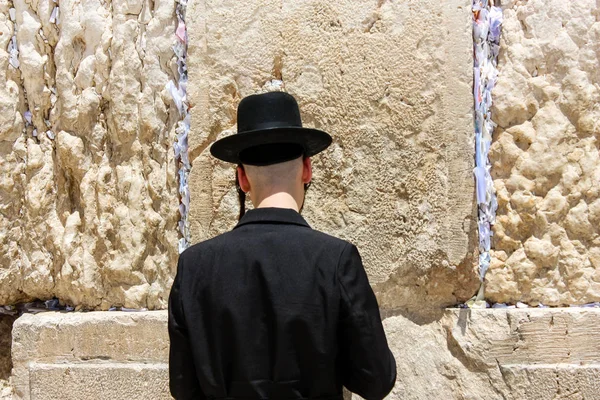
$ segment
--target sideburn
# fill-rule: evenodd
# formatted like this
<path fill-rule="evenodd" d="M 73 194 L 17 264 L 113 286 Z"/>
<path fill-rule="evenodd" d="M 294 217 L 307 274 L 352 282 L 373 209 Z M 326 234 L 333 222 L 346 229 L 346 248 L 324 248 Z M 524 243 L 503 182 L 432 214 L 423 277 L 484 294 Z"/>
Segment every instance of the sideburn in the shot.
<path fill-rule="evenodd" d="M 239 205 L 239 215 L 238 220 L 242 220 L 241 219 L 245 214 L 245 208 L 246 194 L 241 188 L 239 184 L 239 180 L 237 171 L 237 167 L 236 169 L 235 174 L 235 183 L 236 189 L 238 193 Z M 237 166 L 241 168 L 243 169 L 243 166 L 241 164 Z"/>
<path fill-rule="evenodd" d="M 304 193 L 302 205 L 299 210 L 300 215 L 301 214 L 303 210 L 304 205 L 306 202 L 305 197 L 306 199 L 306 194 L 308 190 L 311 185 L 311 182 L 309 182 L 304 184 Z"/>

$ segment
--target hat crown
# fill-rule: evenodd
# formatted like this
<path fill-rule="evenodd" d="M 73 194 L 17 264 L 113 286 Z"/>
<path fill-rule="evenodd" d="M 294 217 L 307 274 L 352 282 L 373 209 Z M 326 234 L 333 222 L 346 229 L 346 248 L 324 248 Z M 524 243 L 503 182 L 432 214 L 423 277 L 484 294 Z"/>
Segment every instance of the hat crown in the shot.
<path fill-rule="evenodd" d="M 330 145 L 332 141 L 331 136 L 325 132 L 314 128 L 303 128 L 298 104 L 292 95 L 282 92 L 271 92 L 262 94 L 249 96 L 241 100 L 238 106 L 237 119 L 237 134 L 227 136 L 218 140 L 210 146 L 210 151 L 212 155 L 224 161 L 235 163 L 244 163 L 252 165 L 268 165 L 292 159 L 303 154 L 310 157 L 322 151 Z"/>
<path fill-rule="evenodd" d="M 252 95 L 245 98 L 239 103 L 237 114 L 237 121 L 238 133 L 267 129 L 291 127 L 302 127 L 301 118 L 298 105 L 294 97 L 284 92 L 270 92 L 262 94 Z"/>

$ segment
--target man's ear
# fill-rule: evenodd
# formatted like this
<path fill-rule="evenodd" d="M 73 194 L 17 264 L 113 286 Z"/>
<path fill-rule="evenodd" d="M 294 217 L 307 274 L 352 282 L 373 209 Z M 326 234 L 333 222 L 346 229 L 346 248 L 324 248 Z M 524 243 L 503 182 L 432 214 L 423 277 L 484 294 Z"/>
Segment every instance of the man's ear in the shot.
<path fill-rule="evenodd" d="M 237 166 L 237 170 L 238 180 L 240 187 L 243 192 L 248 193 L 250 190 L 250 183 L 247 176 L 243 166 Z"/>
<path fill-rule="evenodd" d="M 302 179 L 302 183 L 306 184 L 310 182 L 312 179 L 312 168 L 311 161 L 310 157 L 304 157 L 303 160 L 303 168 Z"/>

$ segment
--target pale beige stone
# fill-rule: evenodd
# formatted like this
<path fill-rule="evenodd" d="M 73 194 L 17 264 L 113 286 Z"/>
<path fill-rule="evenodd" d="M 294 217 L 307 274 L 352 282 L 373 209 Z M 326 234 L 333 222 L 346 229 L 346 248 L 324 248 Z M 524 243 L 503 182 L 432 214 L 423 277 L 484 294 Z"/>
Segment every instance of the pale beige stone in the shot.
<path fill-rule="evenodd" d="M 8 46 L 15 32 L 14 25 L 9 16 L 9 10 L 12 6 L 12 1 L 2 0 L 0 4 L 0 83 L 0 149 L 0 210 L 0 304 L 6 304 L 8 299 L 12 301 L 22 299 L 23 295 L 19 290 L 17 283 L 19 279 L 18 270 L 13 263 L 20 258 L 20 250 L 18 243 L 24 235 L 21 214 L 25 182 L 25 167 L 26 151 L 22 134 L 24 123 L 22 115 L 24 109 L 22 100 L 23 92 L 18 72 L 9 63 Z M 13 267 L 8 269 L 12 263 Z"/>
<path fill-rule="evenodd" d="M 33 315 L 25 314 L 15 322 L 13 333 L 12 357 L 14 366 L 12 381 L 17 399 L 35 398 L 40 392 L 45 390 L 50 393 L 63 390 L 65 396 L 72 396 L 82 390 L 94 372 L 98 372 L 99 384 L 93 387 L 93 398 L 105 398 L 114 396 L 104 396 L 102 390 L 108 390 L 113 393 L 113 389 L 105 387 L 110 381 L 115 380 L 115 388 L 122 387 L 128 379 L 136 383 L 129 389 L 150 395 L 150 390 L 159 389 L 156 397 L 165 392 L 165 373 L 169 341 L 166 327 L 167 315 L 166 311 L 160 312 L 108 312 L 68 313 L 50 312 Z M 161 379 L 145 389 L 142 381 Z M 64 374 L 71 370 L 71 375 L 57 381 L 53 379 Z M 121 398 L 132 398 L 126 390 Z M 29 380 L 32 375 L 38 378 L 38 382 Z M 35 362 L 49 366 L 31 366 Z M 105 362 L 111 362 L 112 366 L 100 365 Z M 74 367 L 65 369 L 65 363 Z"/>
<path fill-rule="evenodd" d="M 600 190 L 600 86 L 599 61 L 600 39 L 599 5 L 594 0 L 577 0 L 566 2 L 551 0 L 513 1 L 503 0 L 504 19 L 499 60 L 499 79 L 494 93 L 493 119 L 499 124 L 490 153 L 499 206 L 492 247 L 518 262 L 501 264 L 502 268 L 491 268 L 487 277 L 487 297 L 492 301 L 513 303 L 520 301 L 553 305 L 583 304 L 600 300 L 595 244 L 600 238 L 600 224 L 598 218 L 598 201 Z M 537 269 L 526 267 L 533 262 Z"/>
<path fill-rule="evenodd" d="M 600 363 L 582 365 L 548 364 L 540 364 L 523 367 L 523 366 L 510 365 L 501 367 L 502 374 L 510 389 L 513 397 L 519 399 L 535 399 L 544 400 L 567 399 L 588 399 L 593 400 L 600 399 Z"/>
<path fill-rule="evenodd" d="M 580 393 L 580 399 L 598 399 L 598 377 L 600 373 L 600 366 L 597 362 L 600 349 L 596 341 L 586 339 L 597 333 L 600 314 L 598 310 L 565 309 L 499 309 L 495 310 L 449 310 L 437 321 L 418 325 L 402 317 L 386 318 L 385 323 L 398 363 L 399 378 L 391 398 L 422 399 L 436 398 L 453 399 L 538 399 L 573 398 L 574 393 Z"/>
<path fill-rule="evenodd" d="M 42 400 L 52 400 L 56 399 L 75 400 L 85 399 L 94 400 L 111 399 L 115 400 L 138 399 L 172 399 L 168 386 L 168 364 L 162 363 L 109 363 L 96 363 L 74 364 L 70 363 L 58 364 L 43 364 L 33 363 L 30 367 L 29 373 L 31 381 L 31 399 Z"/>
<path fill-rule="evenodd" d="M 479 287 L 475 263 L 476 228 L 473 189 L 472 50 L 471 1 L 455 0 L 440 8 L 437 2 L 338 1 L 309 0 L 276 2 L 264 0 L 226 2 L 209 0 L 190 3 L 187 14 L 189 35 L 190 93 L 192 107 L 191 158 L 194 162 L 189 180 L 193 200 L 190 213 L 193 243 L 231 229 L 237 221 L 237 196 L 233 187 L 234 167 L 211 159 L 208 149 L 214 140 L 236 132 L 236 106 L 243 96 L 279 87 L 273 80 L 282 80 L 282 88 L 299 99 L 304 125 L 329 131 L 335 139 L 329 150 L 313 158 L 314 178 L 303 213 L 312 227 L 354 242 L 360 250 L 370 278 L 385 308 L 407 307 L 415 313 L 467 300 Z"/>
<path fill-rule="evenodd" d="M 8 382 L 4 380 L 0 380 L 0 399 L 5 400 L 12 400 L 13 395 L 12 394 L 12 388 Z"/>
<path fill-rule="evenodd" d="M 388 399 L 485 399 L 524 400 L 566 398 L 598 400 L 600 342 L 590 339 L 600 335 L 600 309 L 449 309 L 427 319 L 414 319 L 398 314 L 385 317 L 384 325 L 389 343 L 397 362 L 398 380 Z M 76 313 L 44 313 L 36 315 L 25 315 L 17 320 L 14 326 L 13 347 L 15 399 L 33 399 L 78 398 L 101 399 L 141 398 L 154 399 L 168 398 L 168 343 L 166 311 L 134 313 L 108 312 Z"/>
<path fill-rule="evenodd" d="M 526 258 L 543 268 L 548 268 L 556 266 L 559 254 L 559 248 L 552 245 L 551 241 L 538 239 L 534 237 L 530 237 L 524 244 L 524 251 Z"/>
<path fill-rule="evenodd" d="M 176 79 L 172 46 L 175 41 L 175 4 L 171 2 L 132 1 L 111 3 L 97 0 L 49 2 L 14 1 L 0 3 L 0 81 L 8 83 L 0 88 L 0 187 L 2 191 L 0 227 L 0 304 L 10 304 L 32 299 L 57 297 L 64 303 L 87 309 L 107 309 L 111 306 L 165 308 L 177 257 L 178 219 L 177 169 L 172 148 L 174 125 L 179 116 L 164 88 L 169 80 Z M 17 32 L 20 66 L 18 70 L 8 65 L 6 47 L 13 32 Z M 59 24 L 49 22 L 54 6 L 59 6 Z M 8 18 L 8 7 L 16 9 L 16 30 Z M 25 126 L 23 116 L 26 109 L 32 112 L 32 125 Z"/>

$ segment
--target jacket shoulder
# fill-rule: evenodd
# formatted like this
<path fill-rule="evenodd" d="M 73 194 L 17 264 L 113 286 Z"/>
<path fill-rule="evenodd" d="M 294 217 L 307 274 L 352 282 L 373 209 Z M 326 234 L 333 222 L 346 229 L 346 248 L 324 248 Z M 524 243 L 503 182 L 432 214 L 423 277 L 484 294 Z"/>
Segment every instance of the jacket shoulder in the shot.
<path fill-rule="evenodd" d="M 196 258 L 201 255 L 230 246 L 234 243 L 239 243 L 239 239 L 240 231 L 233 230 L 221 234 L 214 237 L 197 243 L 184 250 L 179 256 L 185 259 L 190 258 Z M 315 229 L 310 228 L 300 230 L 296 232 L 298 236 L 311 243 L 318 243 L 329 248 L 342 250 L 353 244 L 348 241 Z"/>
<path fill-rule="evenodd" d="M 332 235 L 313 229 L 311 229 L 310 232 L 315 239 L 323 242 L 329 245 L 338 247 L 343 248 L 349 245 L 353 245 L 350 242 Z"/>
<path fill-rule="evenodd" d="M 179 257 L 186 259 L 190 258 L 194 258 L 223 246 L 230 245 L 234 239 L 233 235 L 234 231 L 229 231 L 218 235 L 214 237 L 197 243 L 192 245 L 186 249 L 181 253 Z"/>

